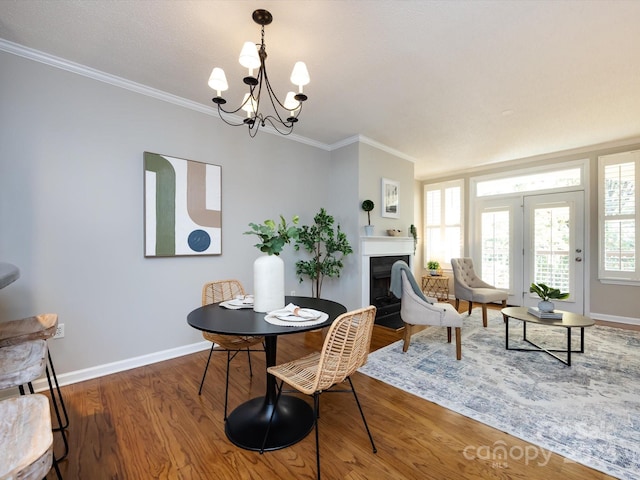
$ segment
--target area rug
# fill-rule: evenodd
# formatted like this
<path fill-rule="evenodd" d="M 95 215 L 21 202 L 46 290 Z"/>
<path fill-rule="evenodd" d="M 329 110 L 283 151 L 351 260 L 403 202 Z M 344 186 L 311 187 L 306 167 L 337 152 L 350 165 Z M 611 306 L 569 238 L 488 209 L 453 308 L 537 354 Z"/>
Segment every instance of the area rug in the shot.
<path fill-rule="evenodd" d="M 640 474 L 640 332 L 600 326 L 585 328 L 585 353 L 572 353 L 572 366 L 568 367 L 545 353 L 512 351 L 505 350 L 505 329 L 500 311 L 489 311 L 489 323 L 486 329 L 482 327 L 479 308 L 469 318 L 465 313 L 462 334 L 462 361 L 455 360 L 455 342 L 446 344 L 446 328 L 432 327 L 413 335 L 408 353 L 403 353 L 401 341 L 371 353 L 367 363 L 358 371 L 562 456 L 620 479 L 638 479 Z M 526 337 L 549 348 L 563 348 L 566 344 L 565 330 L 528 324 Z M 510 319 L 510 346 L 527 347 L 522 340 L 522 323 Z M 573 329 L 574 350 L 579 348 L 579 329 Z"/>

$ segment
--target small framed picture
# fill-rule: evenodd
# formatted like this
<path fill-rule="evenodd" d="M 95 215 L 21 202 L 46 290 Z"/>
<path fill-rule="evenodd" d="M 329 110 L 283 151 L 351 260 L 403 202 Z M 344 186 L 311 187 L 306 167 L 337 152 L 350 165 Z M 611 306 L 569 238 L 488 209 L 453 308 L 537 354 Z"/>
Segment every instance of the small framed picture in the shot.
<path fill-rule="evenodd" d="M 399 218 L 399 183 L 395 181 L 386 178 L 382 178 L 381 186 L 382 202 L 382 217 Z"/>

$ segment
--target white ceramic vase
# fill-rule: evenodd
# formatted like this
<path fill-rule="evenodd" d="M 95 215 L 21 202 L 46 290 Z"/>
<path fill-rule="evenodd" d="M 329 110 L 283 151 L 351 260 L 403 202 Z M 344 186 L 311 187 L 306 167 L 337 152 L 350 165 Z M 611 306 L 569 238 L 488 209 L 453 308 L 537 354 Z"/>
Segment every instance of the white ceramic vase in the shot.
<path fill-rule="evenodd" d="M 365 225 L 364 228 L 366 237 L 367 236 L 371 236 L 373 235 L 374 227 L 373 225 Z"/>
<path fill-rule="evenodd" d="M 258 258 L 254 261 L 254 311 L 259 312 L 267 312 L 284 308 L 285 304 L 284 275 L 284 262 L 278 255 L 265 255 Z"/>
<path fill-rule="evenodd" d="M 544 312 L 546 313 L 553 312 L 555 307 L 554 303 L 550 301 L 546 300 L 547 301 L 540 301 L 538 304 L 538 308 L 540 312 Z"/>

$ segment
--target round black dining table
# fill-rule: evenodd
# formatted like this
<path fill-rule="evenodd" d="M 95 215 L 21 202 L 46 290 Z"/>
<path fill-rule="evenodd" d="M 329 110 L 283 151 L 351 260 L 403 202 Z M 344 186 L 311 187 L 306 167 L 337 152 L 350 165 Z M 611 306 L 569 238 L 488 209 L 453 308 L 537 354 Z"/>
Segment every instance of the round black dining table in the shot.
<path fill-rule="evenodd" d="M 230 441 L 239 447 L 250 450 L 261 450 L 265 434 L 270 420 L 273 415 L 265 450 L 274 450 L 284 448 L 301 440 L 312 430 L 314 422 L 313 410 L 310 404 L 301 398 L 282 394 L 274 413 L 274 407 L 277 394 L 275 377 L 267 373 L 265 396 L 254 398 L 236 407 L 228 416 L 225 427 L 226 434 Z M 220 334 L 258 336 L 265 336 L 266 368 L 276 365 L 277 339 L 280 335 L 299 333 L 329 326 L 340 315 L 346 312 L 346 308 L 341 304 L 328 300 L 308 297 L 286 296 L 285 304 L 292 303 L 300 307 L 313 309 L 326 313 L 329 317 L 324 323 L 307 326 L 280 326 L 269 323 L 264 319 L 267 313 L 258 313 L 249 308 L 233 310 L 222 307 L 218 304 L 211 304 L 197 308 L 188 314 L 187 321 L 191 327 L 203 331 Z"/>

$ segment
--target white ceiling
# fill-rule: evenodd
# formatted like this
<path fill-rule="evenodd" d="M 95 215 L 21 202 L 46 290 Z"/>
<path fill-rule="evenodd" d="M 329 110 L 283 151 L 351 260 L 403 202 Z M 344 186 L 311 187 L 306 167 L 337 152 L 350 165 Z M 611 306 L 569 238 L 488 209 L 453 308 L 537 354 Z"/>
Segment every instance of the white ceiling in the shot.
<path fill-rule="evenodd" d="M 231 87 L 225 96 L 233 103 L 239 102 L 244 92 L 240 79 L 245 73 L 236 61 L 243 41 L 260 42 L 259 26 L 250 19 L 253 9 L 266 8 L 275 19 L 266 29 L 269 75 L 275 90 L 284 94 L 290 87 L 288 77 L 296 60 L 306 61 L 312 81 L 304 90 L 309 95 L 295 133 L 330 147 L 359 134 L 416 160 L 416 177 L 422 179 L 482 165 L 640 137 L 640 1 L 466 0 L 449 1 L 245 0 L 218 1 L 120 0 L 0 0 L 0 38 L 210 106 L 213 93 L 206 84 L 213 65 L 224 67 Z"/>

